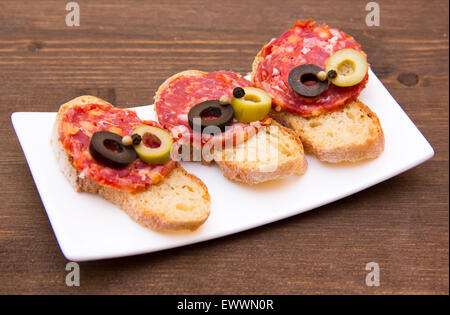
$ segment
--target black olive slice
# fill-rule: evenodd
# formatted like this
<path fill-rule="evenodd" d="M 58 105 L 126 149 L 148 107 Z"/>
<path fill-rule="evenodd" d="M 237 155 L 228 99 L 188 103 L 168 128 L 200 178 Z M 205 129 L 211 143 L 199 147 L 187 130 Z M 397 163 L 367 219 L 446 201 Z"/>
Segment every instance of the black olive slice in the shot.
<path fill-rule="evenodd" d="M 317 74 L 324 69 L 312 64 L 306 64 L 293 68 L 290 72 L 288 78 L 288 82 L 291 88 L 298 94 L 305 97 L 315 97 L 323 93 L 328 87 L 328 80 L 321 81 L 317 78 Z M 311 83 L 313 84 L 304 84 L 307 82 Z"/>
<path fill-rule="evenodd" d="M 136 152 L 132 146 L 124 146 L 122 143 L 122 138 L 120 135 L 107 131 L 100 131 L 94 133 L 92 137 L 90 142 L 89 149 L 91 156 L 97 161 L 109 167 L 114 168 L 122 168 L 131 163 L 137 158 Z"/>
<path fill-rule="evenodd" d="M 234 111 L 231 105 L 225 106 L 220 103 L 219 100 L 209 100 L 198 104 L 191 108 L 188 114 L 188 118 L 190 127 L 193 128 L 194 122 L 194 118 L 200 118 L 200 126 L 202 132 L 206 127 L 213 126 L 217 126 L 223 132 L 226 126 L 230 126 L 233 120 L 234 115 Z M 208 116 L 208 119 L 203 118 Z"/>

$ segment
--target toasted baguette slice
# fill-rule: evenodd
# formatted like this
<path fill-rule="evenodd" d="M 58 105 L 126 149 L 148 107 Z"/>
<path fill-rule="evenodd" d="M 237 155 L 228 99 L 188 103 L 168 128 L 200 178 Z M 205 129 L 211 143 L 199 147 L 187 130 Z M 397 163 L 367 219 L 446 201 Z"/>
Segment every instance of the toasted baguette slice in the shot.
<path fill-rule="evenodd" d="M 298 115 L 286 112 L 281 112 L 271 111 L 270 116 L 281 124 L 294 130 L 299 136 L 307 152 L 313 153 L 319 160 L 332 163 L 345 162 L 355 162 L 361 160 L 375 158 L 379 156 L 383 152 L 385 143 L 383 131 L 377 115 L 370 110 L 367 106 L 358 100 L 356 100 L 347 105 L 343 108 L 333 112 L 311 117 L 302 117 Z"/>
<path fill-rule="evenodd" d="M 257 132 L 254 136 L 244 139 L 244 142 L 226 150 L 214 153 L 214 160 L 221 168 L 224 176 L 228 179 L 248 184 L 256 184 L 267 181 L 285 178 L 294 174 L 301 175 L 307 170 L 307 161 L 304 154 L 303 145 L 296 135 L 291 130 L 280 125 L 273 120 L 270 124 L 274 129 L 267 128 L 263 130 L 278 130 L 275 132 Z M 195 70 L 188 70 L 176 74 L 167 79 L 158 89 L 154 98 L 156 103 L 160 100 L 160 96 L 168 87 L 171 82 L 180 77 L 199 76 L 206 74 L 206 72 Z M 275 150 L 271 150 L 273 155 L 269 156 L 261 150 L 257 150 L 256 142 L 261 147 L 267 148 L 274 144 L 276 140 L 278 144 L 278 152 L 274 155 Z M 254 154 L 256 151 L 256 160 Z"/>
<path fill-rule="evenodd" d="M 215 153 L 215 161 L 221 168 L 224 176 L 229 179 L 249 184 L 255 184 L 271 180 L 281 179 L 291 174 L 303 175 L 307 168 L 307 162 L 304 154 L 303 147 L 296 134 L 273 121 L 271 124 L 260 130 L 246 141 L 235 146 Z"/>
<path fill-rule="evenodd" d="M 354 162 L 378 157 L 384 150 L 384 136 L 382 128 L 377 115 L 371 111 L 368 107 L 358 100 L 356 100 L 345 107 L 334 112 L 327 113 L 312 117 L 304 117 L 294 114 L 286 112 L 279 112 L 272 110 L 269 115 L 284 126 L 293 129 L 299 136 L 307 153 L 313 153 L 320 161 L 332 163 L 347 162 Z M 251 79 L 253 82 L 260 62 L 264 59 L 262 55 L 265 46 L 263 46 L 254 59 L 252 66 Z"/>
<path fill-rule="evenodd" d="M 210 196 L 206 187 L 200 179 L 188 173 L 178 164 L 162 182 L 151 186 L 145 191 L 131 193 L 107 186 L 103 186 L 86 177 L 80 176 L 80 172 L 72 164 L 73 159 L 63 147 L 58 136 L 58 127 L 61 121 L 62 113 L 70 107 L 85 103 L 112 105 L 100 99 L 92 96 L 81 96 L 61 106 L 54 127 L 51 141 L 60 169 L 77 191 L 98 194 L 122 209 L 135 221 L 144 226 L 156 230 L 182 230 L 186 229 L 193 230 L 197 228 L 206 221 L 210 212 Z"/>

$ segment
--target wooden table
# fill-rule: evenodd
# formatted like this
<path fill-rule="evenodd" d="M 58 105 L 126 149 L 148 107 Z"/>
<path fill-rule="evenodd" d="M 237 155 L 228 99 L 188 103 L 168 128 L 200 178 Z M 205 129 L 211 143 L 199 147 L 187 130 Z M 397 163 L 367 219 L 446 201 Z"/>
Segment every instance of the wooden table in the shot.
<path fill-rule="evenodd" d="M 0 141 L 5 146 L 0 157 L 0 293 L 105 293 L 282 294 L 323 293 L 340 294 L 423 293 L 448 294 L 449 248 L 449 101 L 448 1 L 443 0 L 379 1 L 381 22 L 379 28 L 365 25 L 365 1 L 255 1 L 173 1 L 78 1 L 81 9 L 81 27 L 68 27 L 65 23 L 65 1 L 43 1 L 1 0 L 0 6 Z M 85 93 L 96 95 L 122 107 L 151 104 L 155 89 L 169 76 L 185 69 L 215 70 L 224 69 L 244 73 L 250 70 L 254 56 L 265 42 L 286 30 L 298 19 L 310 17 L 340 28 L 354 36 L 362 45 L 374 71 L 436 150 L 435 157 L 421 166 L 360 193 L 302 215 L 235 235 L 191 246 L 135 257 L 81 263 L 81 287 L 66 287 L 65 280 L 67 262 L 61 253 L 10 121 L 10 114 L 17 111 L 56 111 L 63 102 Z M 365 265 L 372 260 L 380 264 L 381 282 L 380 287 L 367 287 Z"/>

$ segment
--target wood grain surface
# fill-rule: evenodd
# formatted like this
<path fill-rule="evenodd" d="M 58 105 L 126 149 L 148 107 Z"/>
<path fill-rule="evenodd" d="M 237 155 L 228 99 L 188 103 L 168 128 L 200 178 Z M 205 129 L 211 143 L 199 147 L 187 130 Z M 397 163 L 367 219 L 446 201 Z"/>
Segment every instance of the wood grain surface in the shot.
<path fill-rule="evenodd" d="M 0 293 L 33 293 L 80 294 L 84 293 L 207 294 L 384 294 L 448 294 L 449 290 L 449 45 L 448 0 L 379 1 L 381 21 L 379 28 L 365 25 L 365 1 L 208 1 L 125 1 L 96 1 L 78 0 L 81 10 L 81 27 L 68 27 L 65 23 L 67 1 L 0 0 L 0 142 L 4 145 L 0 158 Z M 225 238 L 157 253 L 111 260 L 81 263 L 81 287 L 66 287 L 66 262 L 60 251 L 10 120 L 10 115 L 17 111 L 57 111 L 59 105 L 81 94 L 94 94 L 122 107 L 151 104 L 155 90 L 168 76 L 188 68 L 209 71 L 225 69 L 243 73 L 250 71 L 253 58 L 263 44 L 290 27 L 297 19 L 311 18 L 342 29 L 356 38 L 368 55 L 372 68 L 435 149 L 435 157 L 419 167 L 350 197 L 301 215 Z M 380 264 L 381 282 L 380 287 L 367 287 L 365 265 L 372 260 Z"/>

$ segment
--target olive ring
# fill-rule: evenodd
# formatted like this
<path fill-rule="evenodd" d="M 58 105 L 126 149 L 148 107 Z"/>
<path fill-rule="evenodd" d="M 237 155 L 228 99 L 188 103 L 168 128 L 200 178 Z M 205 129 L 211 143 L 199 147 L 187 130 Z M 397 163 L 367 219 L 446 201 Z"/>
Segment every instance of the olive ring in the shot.
<path fill-rule="evenodd" d="M 194 118 L 200 119 L 200 127 L 202 132 L 206 127 L 215 126 L 219 128 L 222 132 L 225 131 L 225 127 L 231 125 L 234 115 L 234 111 L 231 105 L 226 106 L 222 105 L 218 100 L 209 100 L 198 104 L 191 108 L 188 114 L 188 119 L 190 127 L 194 129 Z M 212 116 L 215 118 L 209 119 L 204 119 L 205 116 Z"/>
<path fill-rule="evenodd" d="M 322 81 L 317 78 L 317 74 L 324 70 L 319 67 L 315 65 L 311 64 L 306 64 L 293 68 L 290 72 L 288 78 L 288 82 L 291 88 L 298 94 L 305 97 L 315 97 L 323 93 L 328 87 L 328 78 Z M 306 85 L 305 82 L 316 82 L 311 85 Z"/>
<path fill-rule="evenodd" d="M 120 135 L 107 131 L 100 131 L 94 133 L 92 137 L 90 142 L 89 149 L 91 156 L 97 161 L 109 167 L 114 168 L 121 168 L 127 165 L 136 160 L 137 156 L 136 152 L 132 146 L 124 146 L 122 143 L 122 138 Z"/>

